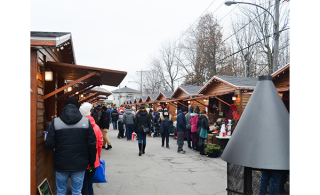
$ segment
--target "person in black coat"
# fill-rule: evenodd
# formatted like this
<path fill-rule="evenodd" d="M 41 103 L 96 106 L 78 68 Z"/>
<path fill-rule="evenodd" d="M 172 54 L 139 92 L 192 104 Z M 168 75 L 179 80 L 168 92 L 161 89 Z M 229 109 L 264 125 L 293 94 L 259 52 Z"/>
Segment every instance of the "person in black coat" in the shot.
<path fill-rule="evenodd" d="M 113 109 L 112 113 L 111 114 L 111 118 L 113 125 L 113 129 L 116 130 L 117 130 L 117 121 L 119 117 L 119 115 L 117 109 Z"/>
<path fill-rule="evenodd" d="M 148 113 L 145 108 L 145 105 L 141 105 L 139 110 L 136 115 L 134 122 L 133 131 L 137 134 L 138 138 L 139 156 L 140 156 L 145 153 L 146 143 L 146 133 L 144 133 L 143 128 L 150 128 L 150 117 Z"/>
<path fill-rule="evenodd" d="M 209 128 L 209 122 L 208 117 L 206 113 L 206 111 L 202 111 L 201 110 L 200 115 L 198 119 L 197 125 L 198 129 L 198 132 L 196 133 L 200 134 L 201 128 L 205 129 L 207 132 L 208 134 Z M 204 150 L 204 144 L 205 138 L 201 138 L 199 135 L 199 139 L 198 146 L 200 151 L 200 155 L 205 155 Z"/>
<path fill-rule="evenodd" d="M 159 124 L 160 118 L 160 114 L 158 111 L 155 115 L 155 116 L 153 120 L 153 125 L 155 132 L 154 131 L 153 137 L 157 137 L 159 136 L 160 122 Z"/>
<path fill-rule="evenodd" d="M 72 194 L 80 194 L 83 183 L 84 176 L 89 163 L 90 167 L 94 167 L 97 152 L 96 145 L 96 137 L 92 126 L 88 118 L 83 116 L 82 115 L 79 110 L 79 106 L 78 99 L 74 97 L 70 97 L 65 100 L 65 105 L 60 116 L 54 119 L 50 125 L 48 134 L 45 143 L 48 149 L 54 149 L 54 166 L 56 173 L 57 194 L 67 194 L 68 178 L 71 175 L 71 182 Z"/>
<path fill-rule="evenodd" d="M 102 108 L 102 115 L 101 115 L 99 123 L 98 123 L 103 135 L 103 147 L 101 148 L 105 148 L 107 150 L 111 149 L 112 148 L 111 143 L 107 135 L 109 127 L 110 115 L 110 114 L 106 107 L 104 105 Z M 106 147 L 105 146 L 107 142 L 108 146 Z"/>
<path fill-rule="evenodd" d="M 172 118 L 171 114 L 169 114 L 167 109 L 165 107 L 163 114 L 160 115 L 160 132 L 162 136 L 162 143 L 161 147 L 164 147 L 164 141 L 166 138 L 166 148 L 170 149 L 169 146 L 169 133 L 172 128 L 173 124 Z"/>

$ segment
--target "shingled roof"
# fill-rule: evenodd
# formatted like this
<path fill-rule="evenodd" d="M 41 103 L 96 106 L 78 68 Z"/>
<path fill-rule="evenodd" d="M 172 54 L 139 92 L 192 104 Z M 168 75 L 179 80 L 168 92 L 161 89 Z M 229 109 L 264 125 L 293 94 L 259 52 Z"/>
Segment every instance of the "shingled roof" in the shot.
<path fill-rule="evenodd" d="M 122 88 L 120 88 L 120 93 L 140 93 L 140 91 L 130 88 L 126 86 Z M 119 93 L 119 89 L 115 89 L 117 90 L 110 91 L 113 93 Z"/>
<path fill-rule="evenodd" d="M 253 90 L 255 87 L 258 81 L 258 78 L 250 77 L 237 77 L 227 76 L 215 75 L 199 90 L 199 94 L 203 92 L 203 91 L 212 81 L 217 80 L 226 84 L 227 84 L 232 87 L 238 89 L 249 89 Z"/>

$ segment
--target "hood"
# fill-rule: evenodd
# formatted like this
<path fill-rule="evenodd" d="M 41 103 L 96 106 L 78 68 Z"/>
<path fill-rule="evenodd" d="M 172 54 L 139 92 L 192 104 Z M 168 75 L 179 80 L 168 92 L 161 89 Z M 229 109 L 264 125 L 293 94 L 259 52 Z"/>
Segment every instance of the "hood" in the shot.
<path fill-rule="evenodd" d="M 191 113 L 189 114 L 193 113 L 193 109 L 194 110 L 192 106 L 190 104 L 188 107 L 188 113 Z"/>
<path fill-rule="evenodd" d="M 191 118 L 193 116 L 198 116 L 198 114 L 196 113 L 192 113 L 190 114 Z"/>
<path fill-rule="evenodd" d="M 89 119 L 92 126 L 93 128 L 96 124 L 96 123 L 93 117 L 89 115 L 85 116 Z"/>
<path fill-rule="evenodd" d="M 79 110 L 75 105 L 71 104 L 67 104 L 63 109 L 60 116 L 58 117 L 66 124 L 75 124 L 81 120 L 83 116 L 82 115 Z"/>
<path fill-rule="evenodd" d="M 125 114 L 129 115 L 133 114 L 131 110 L 127 110 L 126 109 Z"/>
<path fill-rule="evenodd" d="M 148 112 L 144 109 L 142 109 L 137 112 L 138 115 L 138 113 L 142 116 L 148 115 Z"/>
<path fill-rule="evenodd" d="M 180 110 L 178 110 L 178 114 L 182 113 L 182 111 Z"/>

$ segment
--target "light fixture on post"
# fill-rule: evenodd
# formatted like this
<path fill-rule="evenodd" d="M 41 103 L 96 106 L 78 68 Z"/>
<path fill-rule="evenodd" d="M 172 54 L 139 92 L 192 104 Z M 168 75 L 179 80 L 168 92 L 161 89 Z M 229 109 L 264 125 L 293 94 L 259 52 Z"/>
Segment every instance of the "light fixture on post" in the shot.
<path fill-rule="evenodd" d="M 40 72 L 42 73 L 44 70 L 45 74 L 45 81 L 52 81 L 53 79 L 53 72 L 48 68 L 46 69 L 45 70 L 43 66 L 40 66 Z"/>
<path fill-rule="evenodd" d="M 83 98 L 83 94 L 81 94 L 80 97 Z"/>
<path fill-rule="evenodd" d="M 208 101 L 207 100 L 207 98 L 204 98 L 204 102 Z"/>
<path fill-rule="evenodd" d="M 188 104 L 190 104 L 190 101 L 188 101 Z"/>
<path fill-rule="evenodd" d="M 72 87 L 68 87 L 67 91 L 69 92 L 72 91 Z"/>
<path fill-rule="evenodd" d="M 238 96 L 239 95 L 234 95 L 232 98 L 233 101 L 237 101 L 236 100 Z"/>

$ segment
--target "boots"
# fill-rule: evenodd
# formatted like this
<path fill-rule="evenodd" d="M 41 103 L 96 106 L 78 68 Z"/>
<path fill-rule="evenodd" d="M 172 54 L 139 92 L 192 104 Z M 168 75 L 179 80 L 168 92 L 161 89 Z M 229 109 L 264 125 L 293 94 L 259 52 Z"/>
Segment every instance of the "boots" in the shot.
<path fill-rule="evenodd" d="M 145 154 L 145 149 L 146 145 L 143 145 L 142 155 L 143 154 Z"/>
<path fill-rule="evenodd" d="M 139 156 L 141 156 L 142 152 L 142 147 L 143 147 L 141 143 L 138 143 L 139 151 Z"/>
<path fill-rule="evenodd" d="M 108 150 L 112 148 L 111 144 L 110 146 L 109 144 L 108 147 L 104 149 Z"/>

